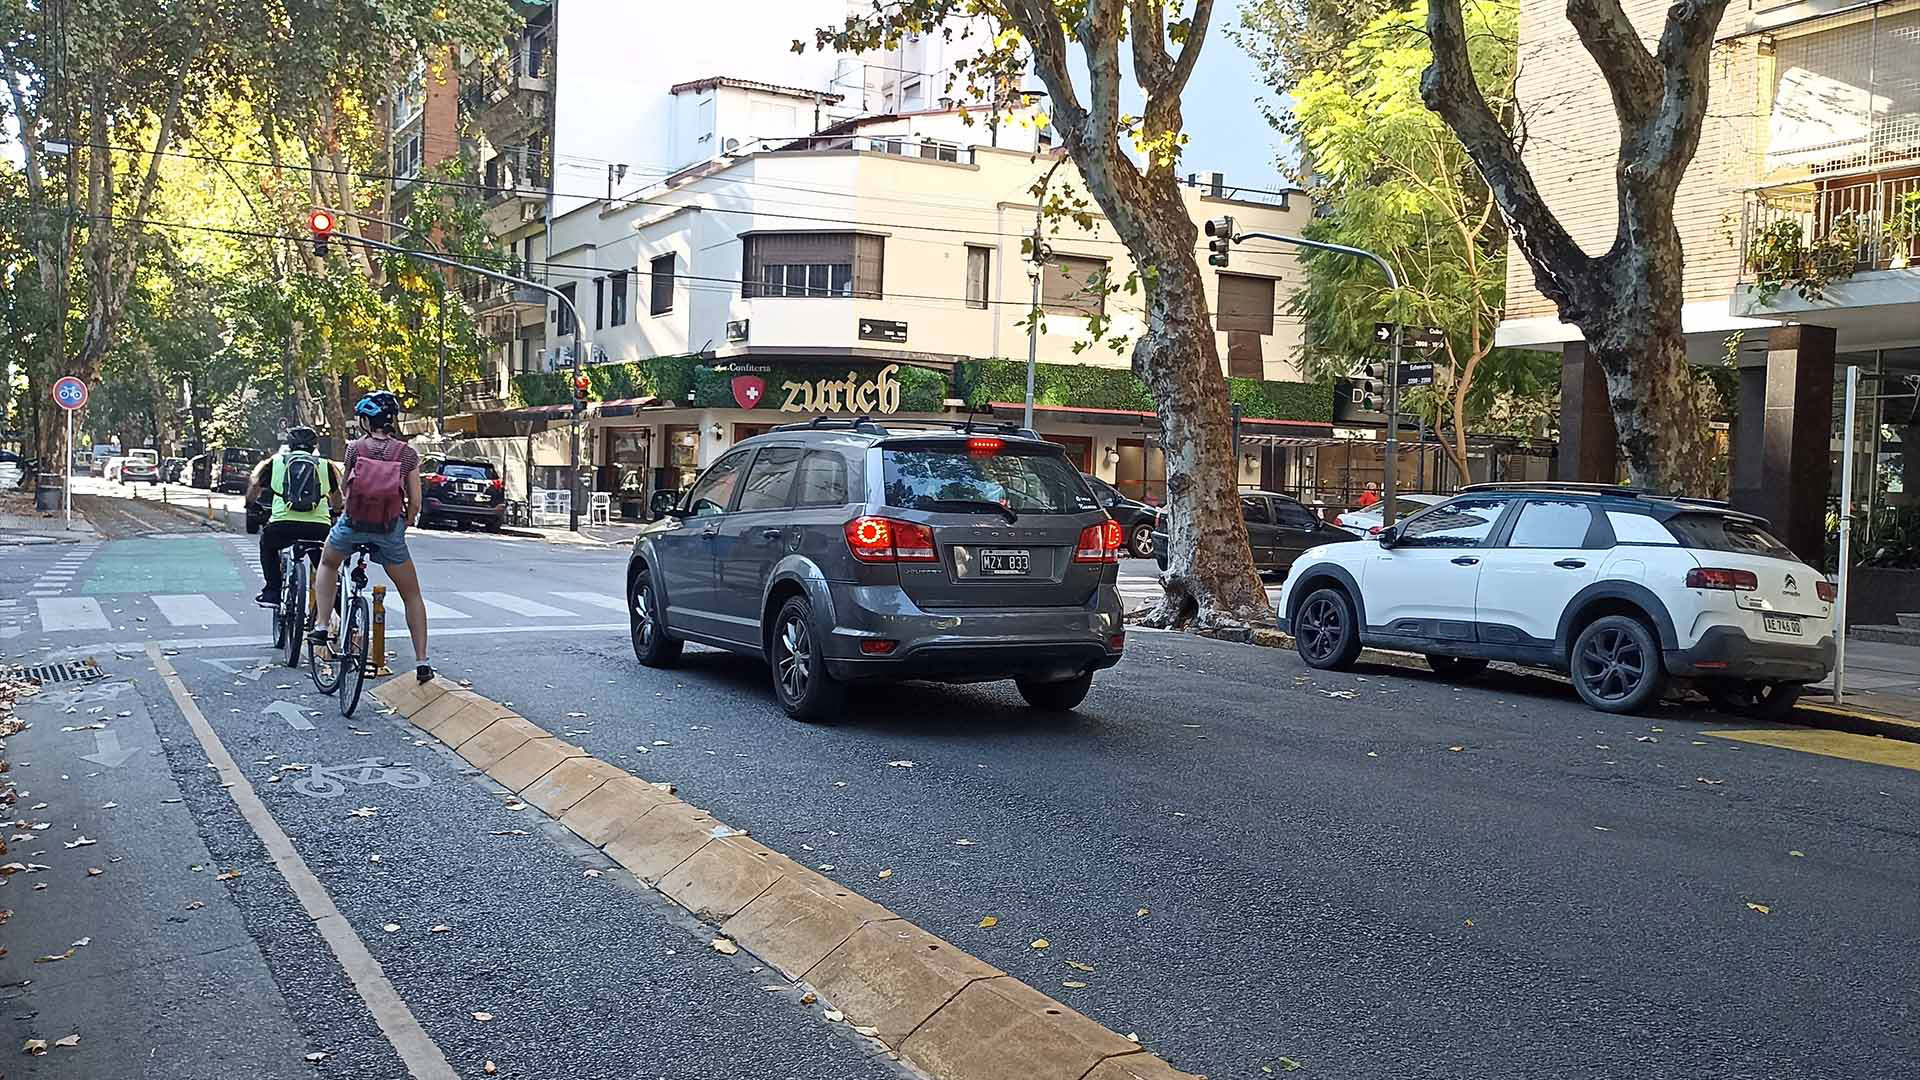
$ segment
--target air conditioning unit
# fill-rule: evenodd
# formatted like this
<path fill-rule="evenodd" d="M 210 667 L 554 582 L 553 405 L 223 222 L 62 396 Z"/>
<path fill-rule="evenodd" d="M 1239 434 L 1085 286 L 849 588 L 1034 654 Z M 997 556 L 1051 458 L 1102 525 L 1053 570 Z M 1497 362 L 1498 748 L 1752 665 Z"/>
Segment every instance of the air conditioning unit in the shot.
<path fill-rule="evenodd" d="M 567 346 L 542 349 L 541 353 L 546 371 L 553 372 L 568 370 L 572 367 L 573 359 L 573 349 Z"/>
<path fill-rule="evenodd" d="M 730 137 L 725 139 L 722 145 L 722 153 L 725 155 L 731 155 L 737 153 L 740 148 L 740 139 Z"/>
<path fill-rule="evenodd" d="M 604 347 L 597 343 L 590 344 L 589 364 L 603 364 L 608 363 L 610 358 Z"/>
<path fill-rule="evenodd" d="M 537 219 L 540 211 L 540 205 L 532 201 L 527 201 L 522 203 L 521 209 L 522 223 L 530 223 Z"/>

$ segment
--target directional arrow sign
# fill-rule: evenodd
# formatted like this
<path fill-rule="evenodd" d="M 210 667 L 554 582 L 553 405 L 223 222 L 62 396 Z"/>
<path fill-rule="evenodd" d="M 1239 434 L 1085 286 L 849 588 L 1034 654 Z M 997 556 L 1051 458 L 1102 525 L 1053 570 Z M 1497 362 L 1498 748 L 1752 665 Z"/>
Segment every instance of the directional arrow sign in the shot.
<path fill-rule="evenodd" d="M 96 753 L 88 755 L 82 755 L 82 759 L 110 768 L 118 767 L 139 751 L 130 749 L 121 749 L 116 731 L 108 728 L 95 732 Z"/>
<path fill-rule="evenodd" d="M 277 715 L 286 721 L 292 729 L 300 731 L 314 730 L 314 726 L 304 716 L 309 710 L 302 706 L 286 701 L 275 701 L 262 711 L 268 715 Z"/>
<path fill-rule="evenodd" d="M 271 664 L 263 664 L 259 655 L 218 658 L 202 658 L 204 662 L 222 671 L 257 683 Z M 246 665 L 242 667 L 234 665 Z"/>
<path fill-rule="evenodd" d="M 1387 345 L 1393 340 L 1395 324 L 1386 322 L 1377 322 L 1374 324 L 1373 337 L 1374 344 Z"/>

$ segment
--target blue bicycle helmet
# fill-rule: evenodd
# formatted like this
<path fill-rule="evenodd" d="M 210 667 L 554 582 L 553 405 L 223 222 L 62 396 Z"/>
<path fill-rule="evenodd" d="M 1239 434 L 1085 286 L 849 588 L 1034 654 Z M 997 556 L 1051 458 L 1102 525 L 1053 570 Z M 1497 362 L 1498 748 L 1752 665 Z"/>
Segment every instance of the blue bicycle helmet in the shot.
<path fill-rule="evenodd" d="M 369 427 L 376 429 L 387 429 L 393 426 L 401 410 L 400 402 L 394 394 L 388 391 L 381 390 L 368 393 L 355 406 L 354 413 L 365 420 Z"/>

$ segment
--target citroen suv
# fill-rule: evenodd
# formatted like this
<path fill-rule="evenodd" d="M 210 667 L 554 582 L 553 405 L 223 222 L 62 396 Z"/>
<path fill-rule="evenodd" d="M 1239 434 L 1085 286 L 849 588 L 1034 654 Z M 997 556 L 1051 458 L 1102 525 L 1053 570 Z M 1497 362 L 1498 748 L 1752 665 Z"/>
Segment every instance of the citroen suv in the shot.
<path fill-rule="evenodd" d="M 626 570 L 632 644 L 640 663 L 661 668 L 678 662 L 685 642 L 694 642 L 766 659 L 776 700 L 795 719 L 830 720 L 840 714 L 849 682 L 912 679 L 965 682 L 1012 679 L 1029 705 L 1048 710 L 1073 710 L 1087 695 L 1094 673 L 1119 662 L 1125 642 L 1116 571 L 1126 532 L 1105 511 L 1062 449 L 1027 430 L 1005 425 L 822 419 L 746 439 L 709 467 L 664 516 L 637 536 Z"/>
<path fill-rule="evenodd" d="M 1347 543 L 1309 550 L 1298 560 L 1279 607 L 1303 660 L 1319 669 L 1351 666 L 1363 645 L 1421 652 L 1439 675 L 1472 676 L 1494 659 L 1565 671 L 1588 706 L 1607 712 L 1632 712 L 1657 702 L 1672 679 L 1687 680 L 1723 709 L 1774 718 L 1790 710 L 1806 684 L 1825 679 L 1834 661 L 1833 583 L 1767 532 L 1767 522 L 1710 500 L 1657 496 L 1625 487 L 1564 484 L 1494 484 L 1473 486 L 1380 532 L 1377 543 Z"/>

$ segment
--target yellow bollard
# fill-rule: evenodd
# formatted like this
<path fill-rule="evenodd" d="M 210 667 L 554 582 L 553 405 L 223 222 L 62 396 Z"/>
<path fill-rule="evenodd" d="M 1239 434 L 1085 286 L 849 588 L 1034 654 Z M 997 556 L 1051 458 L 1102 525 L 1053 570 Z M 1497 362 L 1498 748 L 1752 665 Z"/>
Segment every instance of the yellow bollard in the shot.
<path fill-rule="evenodd" d="M 387 590 L 385 585 L 374 585 L 372 591 L 372 640 L 369 652 L 369 661 L 375 665 L 372 675 L 387 676 L 393 674 L 387 663 L 384 598 Z"/>

